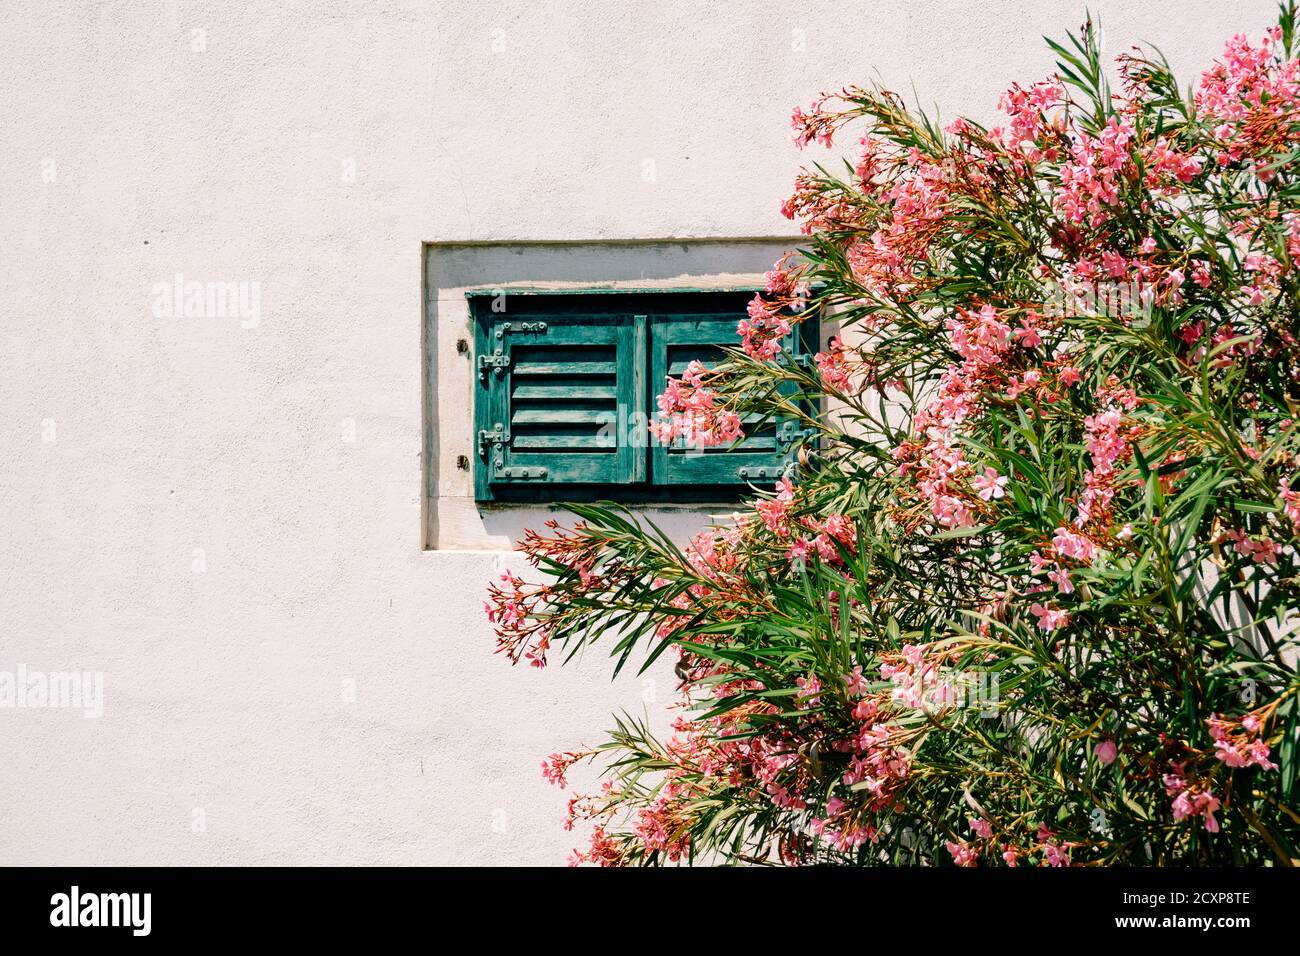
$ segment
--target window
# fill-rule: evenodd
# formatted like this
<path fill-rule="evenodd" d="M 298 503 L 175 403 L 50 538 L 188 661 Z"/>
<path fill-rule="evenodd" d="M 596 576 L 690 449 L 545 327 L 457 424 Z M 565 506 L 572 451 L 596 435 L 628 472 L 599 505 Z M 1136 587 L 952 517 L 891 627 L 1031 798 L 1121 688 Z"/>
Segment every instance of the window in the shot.
<path fill-rule="evenodd" d="M 770 420 L 752 431 L 748 421 L 744 440 L 732 446 L 703 449 L 677 444 L 666 446 L 649 439 L 644 426 L 657 412 L 655 400 L 669 376 L 680 376 L 692 359 L 711 366 L 721 358 L 723 348 L 738 345 L 736 326 L 754 292 L 650 292 L 530 293 L 511 291 L 507 295 L 472 292 L 470 296 L 475 332 L 475 497 L 481 501 L 590 500 L 609 497 L 625 501 L 734 501 L 751 485 L 770 487 L 787 470 L 806 435 L 796 420 Z M 804 322 L 784 345 L 791 354 L 805 357 L 815 350 L 815 330 Z"/>

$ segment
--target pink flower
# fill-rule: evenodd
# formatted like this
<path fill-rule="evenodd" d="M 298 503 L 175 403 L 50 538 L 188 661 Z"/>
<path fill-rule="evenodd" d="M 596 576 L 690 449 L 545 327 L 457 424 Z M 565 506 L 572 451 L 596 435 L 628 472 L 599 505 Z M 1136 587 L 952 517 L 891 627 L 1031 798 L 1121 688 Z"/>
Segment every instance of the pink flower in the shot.
<path fill-rule="evenodd" d="M 1094 752 L 1097 759 L 1104 766 L 1109 766 L 1115 761 L 1118 752 L 1116 743 L 1110 739 L 1105 739 L 1096 745 Z"/>
<path fill-rule="evenodd" d="M 806 114 L 797 106 L 793 109 L 791 117 L 791 127 L 796 133 L 794 140 L 796 147 L 801 149 L 809 143 L 815 141 L 828 148 L 832 145 L 833 130 L 830 124 L 824 121 L 819 100 L 810 105 L 810 113 Z"/>
<path fill-rule="evenodd" d="M 853 708 L 852 715 L 854 719 L 861 721 L 869 721 L 875 718 L 879 708 L 879 704 L 875 699 L 869 698 L 865 698 L 858 701 Z"/>
<path fill-rule="evenodd" d="M 1040 385 L 1042 375 L 1041 370 L 1032 369 L 1025 372 L 1020 376 L 1012 378 L 1010 386 L 1007 391 L 1008 397 L 1015 399 L 1022 394 L 1031 393 Z"/>
<path fill-rule="evenodd" d="M 1067 849 L 1055 843 L 1049 843 L 1042 846 L 1046 861 L 1050 867 L 1068 867 L 1070 863 Z"/>
<path fill-rule="evenodd" d="M 820 701 L 821 683 L 816 675 L 810 675 L 806 678 L 802 677 L 796 679 L 796 684 L 799 689 L 795 695 L 796 701 L 800 702 L 802 706 L 815 707 L 819 705 Z"/>
<path fill-rule="evenodd" d="M 1219 718 L 1216 714 L 1212 714 L 1206 721 L 1208 730 L 1212 738 L 1217 741 L 1227 739 L 1230 726 L 1228 722 Z"/>
<path fill-rule="evenodd" d="M 1264 770 L 1279 769 L 1270 759 L 1270 749 L 1264 741 L 1256 738 L 1263 726 L 1255 715 L 1247 715 L 1238 725 L 1212 714 L 1207 720 L 1208 731 L 1215 744 L 1215 757 L 1228 767 L 1237 768 L 1257 766 Z"/>
<path fill-rule="evenodd" d="M 1036 839 L 1044 853 L 1045 862 L 1052 867 L 1070 867 L 1069 844 L 1061 844 L 1055 841 L 1053 832 L 1044 824 L 1040 823 L 1037 829 Z"/>
<path fill-rule="evenodd" d="M 1283 509 L 1295 530 L 1300 533 L 1300 491 L 1291 490 L 1291 477 L 1283 477 L 1279 483 L 1279 495 L 1283 504 Z M 1283 423 L 1283 427 L 1289 427 L 1289 423 Z"/>
<path fill-rule="evenodd" d="M 843 392 L 851 392 L 851 381 L 846 366 L 846 356 L 841 340 L 837 337 L 831 339 L 827 351 L 815 353 L 814 360 L 823 381 L 827 387 Z"/>
<path fill-rule="evenodd" d="M 820 533 L 812 541 L 819 557 L 825 562 L 832 564 L 841 563 L 842 557 L 834 539 L 826 533 Z"/>
<path fill-rule="evenodd" d="M 1041 630 L 1049 632 L 1067 625 L 1069 621 L 1069 616 L 1065 611 L 1048 607 L 1038 603 L 1033 603 L 1030 608 L 1031 613 L 1038 618 L 1038 626 Z"/>
<path fill-rule="evenodd" d="M 1058 568 L 1048 572 L 1048 577 L 1056 584 L 1060 593 L 1067 594 L 1073 593 L 1074 588 L 1068 572 L 1063 568 Z"/>
<path fill-rule="evenodd" d="M 950 495 L 945 495 L 937 497 L 932 505 L 932 511 L 937 521 L 942 525 L 949 528 L 965 527 L 973 524 L 973 513 L 966 503 Z"/>
<path fill-rule="evenodd" d="M 1202 161 L 1200 157 L 1178 152 L 1168 147 L 1166 140 L 1162 137 L 1151 147 L 1143 152 L 1148 170 L 1147 177 L 1147 184 L 1154 187 L 1160 185 L 1161 175 L 1171 177 L 1182 184 L 1188 183 L 1201 171 Z M 1149 237 L 1143 243 L 1145 252 L 1154 251 L 1154 240 Z M 1145 247 L 1150 242 L 1153 248 L 1147 251 Z"/>
<path fill-rule="evenodd" d="M 971 829 L 976 835 L 982 839 L 990 839 L 992 836 L 992 828 L 988 821 L 982 818 L 972 817 L 968 822 Z"/>
<path fill-rule="evenodd" d="M 1112 117 L 1099 137 L 1076 132 L 1070 151 L 1072 161 L 1062 164 L 1060 171 L 1060 187 L 1054 201 L 1069 222 L 1097 227 L 1107 220 L 1106 208 L 1119 202 L 1119 186 L 1122 179 L 1134 166 L 1128 146 L 1135 136 L 1135 129 L 1128 123 Z M 1103 254 L 1103 265 L 1114 278 L 1122 278 L 1126 273 L 1126 264 L 1121 256 L 1111 251 L 1108 259 Z"/>
<path fill-rule="evenodd" d="M 972 485 L 982 500 L 1000 499 L 1005 496 L 1005 488 L 1009 479 L 1005 476 L 1001 476 L 993 467 L 987 467 L 982 475 L 976 476 L 972 481 Z"/>
<path fill-rule="evenodd" d="M 1257 739 L 1247 745 L 1247 765 L 1253 765 L 1265 770 L 1275 770 L 1279 769 L 1277 764 L 1269 760 L 1270 749 L 1264 741 Z"/>
<path fill-rule="evenodd" d="M 1095 555 L 1096 548 L 1089 539 L 1064 527 L 1059 527 L 1054 531 L 1053 544 L 1058 553 L 1073 558 L 1086 562 L 1091 562 Z"/>
<path fill-rule="evenodd" d="M 1282 549 L 1279 544 L 1266 536 L 1259 540 L 1254 540 L 1237 528 L 1227 534 L 1228 538 L 1234 542 L 1234 551 L 1244 557 L 1249 557 L 1255 564 L 1276 564 Z"/>
<path fill-rule="evenodd" d="M 1214 814 L 1221 806 L 1219 799 L 1209 790 L 1196 792 L 1185 788 L 1178 791 L 1173 799 L 1172 808 L 1175 820 L 1180 822 L 1195 816 L 1201 816 L 1206 830 L 1211 833 L 1217 833 L 1220 828 Z"/>
<path fill-rule="evenodd" d="M 552 754 L 542 763 L 542 767 L 544 779 L 562 789 L 567 786 L 566 773 L 568 768 L 590 754 L 570 752 Z"/>
<path fill-rule="evenodd" d="M 758 502 L 755 507 L 766 527 L 771 531 L 778 534 L 787 534 L 785 527 L 790 506 L 790 501 L 783 501 L 779 499 L 766 499 Z"/>
<path fill-rule="evenodd" d="M 850 674 L 845 676 L 845 680 L 847 687 L 847 691 L 850 696 L 861 697 L 866 695 L 869 690 L 869 684 L 863 674 L 861 665 L 856 665 Z"/>
<path fill-rule="evenodd" d="M 1038 329 L 1030 325 L 1025 324 L 1014 332 L 1014 336 L 1021 346 L 1025 348 L 1033 348 L 1042 344 L 1042 339 Z"/>
<path fill-rule="evenodd" d="M 1012 156 L 1018 170 L 1056 156 L 1056 147 L 1044 142 L 1049 126 L 1047 112 L 1059 105 L 1064 95 L 1064 90 L 1058 81 L 1051 79 L 1036 84 L 1027 90 L 1016 84 L 1005 92 L 999 102 L 999 106 L 1010 118 L 1009 128 L 996 128 L 990 131 L 990 138 L 1001 145 Z M 955 122 L 948 130 L 958 136 L 970 130 L 964 120 L 959 127 Z"/>
<path fill-rule="evenodd" d="M 1195 345 L 1200 339 L 1204 333 L 1205 329 L 1205 322 L 1187 323 L 1179 328 L 1176 334 L 1183 342 L 1190 346 Z"/>
<path fill-rule="evenodd" d="M 977 864 L 978 855 L 975 849 L 966 844 L 947 840 L 946 847 L 956 864 L 961 867 L 973 867 Z"/>
<path fill-rule="evenodd" d="M 737 332 L 742 338 L 742 348 L 749 356 L 765 361 L 770 361 L 782 348 L 781 339 L 790 333 L 792 326 L 788 319 L 774 311 L 760 295 L 756 295 L 748 305 L 748 319 L 738 322 Z"/>
<path fill-rule="evenodd" d="M 760 500 L 756 505 L 756 510 L 767 529 L 783 537 L 788 534 L 788 521 L 789 511 L 794 499 L 794 487 L 788 476 L 777 481 L 775 498 Z"/>
<path fill-rule="evenodd" d="M 1239 768 L 1247 766 L 1246 756 L 1229 741 L 1220 741 L 1215 744 L 1216 757 L 1228 767 Z"/>
<path fill-rule="evenodd" d="M 856 528 L 850 519 L 841 514 L 833 514 L 826 519 L 824 526 L 825 533 L 848 547 L 856 547 L 857 541 L 857 533 Z"/>

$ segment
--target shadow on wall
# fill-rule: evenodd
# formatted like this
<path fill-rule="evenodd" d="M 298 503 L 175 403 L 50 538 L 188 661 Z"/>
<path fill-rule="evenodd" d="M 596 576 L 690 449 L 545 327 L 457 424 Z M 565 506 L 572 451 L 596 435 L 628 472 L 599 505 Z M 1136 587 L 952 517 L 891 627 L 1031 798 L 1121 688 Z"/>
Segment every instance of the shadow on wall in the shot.
<path fill-rule="evenodd" d="M 653 523 L 674 541 L 683 544 L 704 528 L 715 522 L 727 521 L 735 505 L 702 505 L 673 507 L 642 505 L 630 507 L 634 516 L 643 523 Z M 575 517 L 558 506 L 479 505 L 479 515 L 484 533 L 496 540 L 514 542 L 522 538 L 526 529 L 540 530 L 544 521 L 553 518 L 564 523 Z"/>

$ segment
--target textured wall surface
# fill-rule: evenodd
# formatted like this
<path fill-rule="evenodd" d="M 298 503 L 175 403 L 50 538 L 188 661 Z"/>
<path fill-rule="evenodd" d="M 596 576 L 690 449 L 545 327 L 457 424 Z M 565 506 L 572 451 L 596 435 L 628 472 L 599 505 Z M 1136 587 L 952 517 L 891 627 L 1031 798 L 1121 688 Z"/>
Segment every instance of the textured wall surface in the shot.
<path fill-rule="evenodd" d="M 550 2 L 84 2 L 3 0 L 0 213 L 3 370 L 0 374 L 0 670 L 103 672 L 103 717 L 91 720 L 72 708 L 0 707 L 0 864 L 561 863 L 574 838 L 558 827 L 565 796 L 539 779 L 540 756 L 594 737 L 614 709 L 662 705 L 672 688 L 664 676 L 610 682 L 600 654 L 539 675 L 496 659 L 480 606 L 484 582 L 510 554 L 421 550 L 422 243 L 765 235 L 790 232 L 777 210 L 800 161 L 789 142 L 788 111 L 823 89 L 877 77 L 930 103 L 990 120 L 1000 90 L 1051 68 L 1039 37 L 1076 25 L 1085 4 L 1058 0 L 784 3 L 750 0 L 701 14 L 695 2 Z M 1156 39 L 1187 83 L 1237 30 L 1258 35 L 1272 18 L 1273 0 L 1092 0 L 1112 51 Z M 174 314 L 176 275 L 203 292 Z"/>

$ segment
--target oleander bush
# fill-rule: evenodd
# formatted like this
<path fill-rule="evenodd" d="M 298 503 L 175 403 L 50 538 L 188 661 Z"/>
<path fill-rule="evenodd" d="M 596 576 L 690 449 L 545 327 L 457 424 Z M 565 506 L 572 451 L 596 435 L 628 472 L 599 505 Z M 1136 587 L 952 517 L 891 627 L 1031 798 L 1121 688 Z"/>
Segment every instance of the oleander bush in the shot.
<path fill-rule="evenodd" d="M 538 666 L 600 643 L 618 668 L 674 657 L 681 696 L 669 739 L 656 737 L 645 718 L 619 715 L 603 743 L 551 756 L 544 773 L 562 786 L 573 762 L 599 762 L 605 785 L 571 800 L 568 823 L 592 834 L 572 861 L 631 866 L 696 861 L 763 864 L 1078 865 L 1294 864 L 1299 858 L 1297 637 L 1300 520 L 1300 60 L 1293 58 L 1295 8 L 1289 1 L 1262 43 L 1235 36 L 1194 87 L 1181 89 L 1158 52 L 1137 50 L 1103 62 L 1093 24 L 1056 44 L 1057 74 L 1005 93 L 995 129 L 962 118 L 943 126 L 883 88 L 847 88 L 793 112 L 798 146 L 853 148 L 851 159 L 806 167 L 783 211 L 802 224 L 803 248 L 775 266 L 723 364 L 668 382 L 653 431 L 660 441 L 733 442 L 745 415 L 798 417 L 817 434 L 779 485 L 681 547 L 643 517 L 614 505 L 572 505 L 573 522 L 528 534 L 521 547 L 537 570 L 532 582 L 510 574 L 492 586 L 488 608 L 503 654 Z M 817 314 L 840 330 L 811 363 L 798 362 L 780 347 L 791 326 Z"/>

